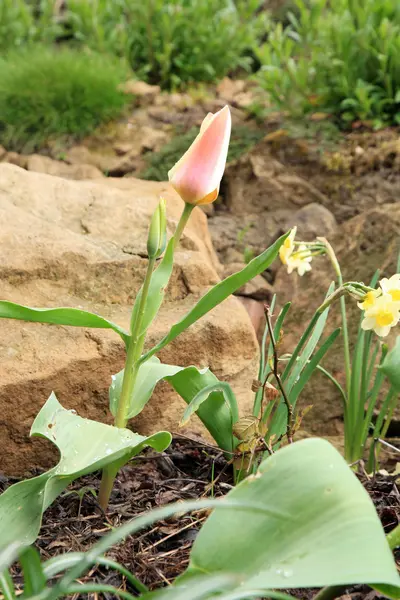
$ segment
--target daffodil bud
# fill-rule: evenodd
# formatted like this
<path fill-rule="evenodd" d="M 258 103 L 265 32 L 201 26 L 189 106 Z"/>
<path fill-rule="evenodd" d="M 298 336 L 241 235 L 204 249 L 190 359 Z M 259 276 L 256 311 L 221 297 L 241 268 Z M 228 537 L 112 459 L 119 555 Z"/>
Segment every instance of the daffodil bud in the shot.
<path fill-rule="evenodd" d="M 155 259 L 161 256 L 166 246 L 166 204 L 164 198 L 160 198 L 160 201 L 154 213 L 153 213 L 150 225 L 147 243 L 147 252 L 150 259 Z"/>

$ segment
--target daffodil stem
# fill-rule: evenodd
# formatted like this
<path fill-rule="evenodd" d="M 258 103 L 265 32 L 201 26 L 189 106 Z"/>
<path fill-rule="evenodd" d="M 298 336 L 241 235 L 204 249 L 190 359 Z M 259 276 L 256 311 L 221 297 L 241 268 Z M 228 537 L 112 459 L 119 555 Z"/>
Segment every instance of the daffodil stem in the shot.
<path fill-rule="evenodd" d="M 346 383 L 347 401 L 349 401 L 350 388 L 351 384 L 351 364 L 349 340 L 345 300 L 344 293 L 342 293 L 340 298 L 342 325 L 342 332 L 344 348 Z M 322 238 L 316 238 L 325 245 L 327 254 L 328 255 L 337 277 L 339 289 L 343 289 L 343 279 L 341 269 L 335 253 L 331 245 L 326 239 L 321 237 Z"/>

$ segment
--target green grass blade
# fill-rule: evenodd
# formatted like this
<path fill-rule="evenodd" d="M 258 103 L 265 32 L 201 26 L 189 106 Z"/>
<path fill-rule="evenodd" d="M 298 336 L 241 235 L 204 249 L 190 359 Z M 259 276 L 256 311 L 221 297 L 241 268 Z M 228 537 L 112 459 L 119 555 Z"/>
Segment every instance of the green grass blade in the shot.
<path fill-rule="evenodd" d="M 35 548 L 31 546 L 25 549 L 21 554 L 19 559 L 22 567 L 24 582 L 24 593 L 27 597 L 39 594 L 46 586 L 46 579 L 44 575 L 39 553 Z"/>
<path fill-rule="evenodd" d="M 10 574 L 8 570 L 4 570 L 3 572 L 0 572 L 0 592 L 3 594 L 4 600 L 16 600 L 16 595 L 14 585 Z"/>
<path fill-rule="evenodd" d="M 261 347 L 260 362 L 258 374 L 258 380 L 261 381 L 263 372 L 264 372 L 266 362 L 266 342 L 268 335 L 268 328 L 266 323 L 264 329 L 262 338 Z M 270 310 L 272 314 L 275 307 L 276 299 L 276 294 L 274 294 L 270 306 Z"/>
<path fill-rule="evenodd" d="M 287 392 L 290 405 L 295 408 L 299 396 L 315 370 L 317 366 L 336 339 L 340 333 L 340 329 L 336 329 L 324 342 L 312 358 L 308 360 L 304 369 L 299 376 L 298 380 L 294 384 L 289 392 Z M 278 438 L 285 432 L 287 419 L 287 408 L 285 404 L 281 399 L 280 403 L 273 417 L 270 428 L 268 432 L 268 437 L 275 434 Z"/>
<path fill-rule="evenodd" d="M 65 592 L 66 595 L 77 595 L 93 593 L 100 594 L 111 594 L 113 598 L 115 597 L 119 597 L 125 600 L 137 600 L 137 596 L 130 593 L 120 588 L 117 588 L 113 586 L 101 583 L 100 584 L 94 583 L 85 583 L 81 584 L 75 583 L 71 583 L 68 587 Z M 52 597 L 50 594 L 50 598 Z"/>
<path fill-rule="evenodd" d="M 317 365 L 317 370 L 318 370 L 324 374 L 334 385 L 337 388 L 341 395 L 343 402 L 343 406 L 346 407 L 346 395 L 345 391 L 341 385 L 338 381 L 330 372 L 320 365 Z"/>
<path fill-rule="evenodd" d="M 367 400 L 368 404 L 367 409 L 363 417 L 362 427 L 360 429 L 359 437 L 357 441 L 359 449 L 359 458 L 362 458 L 363 449 L 367 439 L 371 423 L 373 412 L 377 402 L 381 388 L 385 378 L 384 372 L 378 369 L 377 371 L 372 389 Z M 387 353 L 387 348 L 383 347 L 380 364 L 382 364 Z"/>
<path fill-rule="evenodd" d="M 270 363 L 273 353 L 273 348 L 271 342 L 269 345 L 267 355 L 265 360 L 266 341 L 268 334 L 268 326 L 266 324 L 263 336 L 262 345 L 262 356 L 263 354 L 262 368 L 259 372 L 258 380 L 264 385 L 271 370 Z M 291 305 L 290 301 L 281 309 L 274 327 L 274 337 L 277 342 L 279 340 L 281 333 L 281 329 L 286 315 Z M 253 416 L 259 416 L 263 398 L 263 390 L 261 386 L 256 393 L 253 408 Z M 275 303 L 271 303 L 270 311 L 272 312 Z"/>
<path fill-rule="evenodd" d="M 52 579 L 57 575 L 66 570 L 71 568 L 80 562 L 84 556 L 84 552 L 70 552 L 52 558 L 43 563 L 43 570 L 46 580 Z M 103 557 L 99 557 L 94 563 L 114 570 L 120 572 L 135 589 L 142 594 L 148 592 L 148 588 L 133 575 L 129 570 L 119 563 L 109 558 Z"/>
<path fill-rule="evenodd" d="M 282 382 L 286 381 L 289 376 L 288 386 L 291 387 L 313 352 L 322 334 L 329 312 L 329 307 L 327 307 L 321 314 L 317 312 L 314 314 L 306 329 L 300 339 L 282 375 Z M 334 291 L 334 283 L 332 283 L 327 291 L 326 298 Z M 299 360 L 298 359 L 301 351 L 309 338 L 309 340 Z M 294 374 L 290 372 L 296 363 Z"/>
<path fill-rule="evenodd" d="M 0 318 L 16 319 L 26 321 L 77 327 L 98 328 L 111 329 L 120 335 L 126 344 L 129 339 L 129 333 L 114 323 L 100 316 L 90 312 L 78 309 L 62 307 L 63 308 L 33 308 L 7 301 L 0 301 Z"/>

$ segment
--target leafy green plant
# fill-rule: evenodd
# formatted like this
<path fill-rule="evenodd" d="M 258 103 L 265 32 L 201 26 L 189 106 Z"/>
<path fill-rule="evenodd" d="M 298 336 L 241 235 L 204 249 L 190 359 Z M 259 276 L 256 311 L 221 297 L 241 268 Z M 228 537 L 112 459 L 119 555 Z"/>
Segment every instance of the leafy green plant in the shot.
<path fill-rule="evenodd" d="M 108 51 L 127 58 L 134 72 L 140 77 L 166 88 L 180 87 L 192 82 L 208 82 L 216 80 L 237 67 L 249 68 L 251 62 L 250 51 L 262 31 L 264 20 L 262 15 L 256 15 L 256 9 L 260 4 L 259 0 L 209 0 L 205 2 L 201 0 L 150 0 L 146 2 L 139 0 L 98 0 L 95 4 L 89 0 L 69 0 L 66 18 L 68 27 L 77 42 L 100 51 Z"/>
<path fill-rule="evenodd" d="M 387 2 L 380 0 L 339 0 L 332 2 L 325 0 L 296 0 L 297 11 L 288 13 L 289 24 L 285 27 L 280 23 L 270 25 L 267 41 L 256 52 L 262 66 L 257 78 L 261 86 L 270 94 L 277 105 L 297 116 L 310 112 L 321 111 L 334 115 L 344 125 L 355 120 L 372 121 L 376 127 L 389 123 L 398 124 L 400 120 L 400 97 L 398 93 L 400 82 L 400 5 L 396 2 Z"/>
<path fill-rule="evenodd" d="M 48 439 L 58 447 L 61 456 L 58 465 L 38 477 L 16 484 L 5 491 L 0 498 L 0 553 L 17 538 L 22 547 L 34 542 L 41 524 L 42 513 L 70 482 L 84 474 L 102 469 L 103 475 L 99 493 L 99 503 L 106 510 L 116 474 L 128 460 L 148 445 L 161 452 L 169 445 L 172 436 L 167 432 L 159 432 L 145 438 L 127 429 L 128 421 L 140 413 L 150 398 L 157 383 L 163 379 L 169 382 L 188 404 L 204 388 L 218 383 L 218 379 L 207 369 L 200 370 L 193 366 L 185 367 L 163 364 L 155 355 L 168 344 L 248 281 L 269 267 L 277 256 L 285 235 L 241 270 L 212 287 L 182 319 L 173 325 L 166 336 L 144 353 L 146 335 L 162 304 L 167 286 L 172 274 L 175 248 L 192 211 L 197 203 L 216 200 L 226 160 L 231 126 L 230 110 L 226 107 L 213 116 L 207 116 L 202 129 L 194 144 L 179 162 L 171 177 L 171 182 L 185 200 L 183 211 L 174 234 L 167 244 L 165 200 L 161 199 L 151 219 L 147 243 L 148 263 L 144 281 L 133 306 L 129 331 L 97 315 L 72 308 L 35 309 L 7 301 L 0 301 L 0 317 L 71 326 L 111 329 L 120 336 L 126 347 L 125 369 L 113 376 L 110 391 L 110 411 L 114 418 L 114 427 L 79 417 L 64 409 L 53 393 L 35 419 L 31 433 Z M 227 403 L 224 394 L 217 389 L 210 400 L 201 407 L 199 415 L 222 449 L 231 454 L 234 450 L 233 425 L 238 418 L 235 405 Z M 213 142 L 214 154 L 209 152 L 210 136 Z M 195 167 L 200 160 L 202 165 L 201 172 Z"/>
<path fill-rule="evenodd" d="M 125 576 L 128 584 L 144 600 L 186 600 L 189 592 L 191 600 L 205 600 L 217 597 L 223 600 L 241 600 L 263 597 L 291 600 L 286 590 L 301 587 L 339 586 L 358 583 L 369 584 L 394 598 L 398 596 L 399 577 L 391 551 L 395 543 L 386 539 L 372 502 L 360 483 L 334 448 L 325 440 L 313 439 L 299 442 L 283 448 L 262 463 L 256 476 L 241 483 L 221 500 L 209 499 L 171 504 L 146 513 L 107 534 L 87 552 L 64 554 L 41 563 L 37 551 L 30 547 L 19 554 L 24 580 L 24 598 L 52 600 L 75 593 L 102 592 L 130 600 L 135 597 L 127 590 L 103 584 L 78 581 L 96 563 L 118 571 Z M 123 566 L 103 556 L 106 551 L 126 538 L 160 520 L 182 512 L 205 509 L 215 509 L 199 533 L 192 549 L 188 569 L 169 587 L 151 592 Z M 9 552 L 0 557 L 0 588 L 7 600 L 15 599 L 13 580 L 6 569 L 18 557 L 11 546 Z"/>
<path fill-rule="evenodd" d="M 376 288 L 379 277 L 379 272 L 375 274 L 369 286 L 358 282 L 348 282 L 344 283 L 339 263 L 332 247 L 326 239 L 321 238 L 309 243 L 295 241 L 296 229 L 294 227 L 280 253 L 282 261 L 288 268 L 290 274 L 295 267 L 303 274 L 302 263 L 306 263 L 308 271 L 313 257 L 325 254 L 329 257 L 337 278 L 338 288 L 333 292 L 331 288 L 325 301 L 316 312 L 316 316 L 327 309 L 333 301 L 339 300 L 341 309 L 343 352 L 346 380 L 345 386 L 342 386 L 335 376 L 319 365 L 316 366 L 329 378 L 339 392 L 343 406 L 345 442 L 345 457 L 349 463 L 354 463 L 363 458 L 368 440 L 385 436 L 399 397 L 398 384 L 392 382 L 394 369 L 389 365 L 396 361 L 396 354 L 391 353 L 387 359 L 388 347 L 381 341 L 400 320 L 400 273 L 395 274 L 389 279 L 383 277 Z M 357 299 L 359 308 L 363 310 L 352 355 L 350 349 L 349 326 L 346 308 L 345 294 Z M 367 467 L 370 472 L 376 467 L 375 444 L 372 444 Z M 378 406 L 378 416 L 374 425 L 373 416 Z M 289 362 L 297 361 L 298 357 L 294 353 Z"/>
<path fill-rule="evenodd" d="M 91 132 L 100 124 L 121 114 L 127 102 L 127 97 L 118 89 L 118 85 L 123 81 L 127 73 L 125 66 L 117 60 L 96 54 L 69 49 L 54 49 L 42 46 L 34 46 L 12 51 L 0 58 L 0 140 L 9 149 L 30 151 L 43 145 L 48 138 L 64 136 L 79 138 Z"/>

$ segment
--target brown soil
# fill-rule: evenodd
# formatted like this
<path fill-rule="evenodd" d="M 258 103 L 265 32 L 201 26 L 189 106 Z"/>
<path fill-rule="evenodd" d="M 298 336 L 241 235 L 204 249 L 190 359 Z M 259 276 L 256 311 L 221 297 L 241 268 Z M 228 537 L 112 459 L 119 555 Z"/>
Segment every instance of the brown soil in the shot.
<path fill-rule="evenodd" d="M 151 451 L 132 460 L 130 464 L 122 469 L 115 486 L 107 514 L 100 510 L 95 496 L 99 483 L 99 474 L 87 476 L 71 485 L 67 492 L 63 493 L 45 513 L 39 538 L 36 543 L 43 560 L 71 551 L 86 551 L 113 527 L 118 526 L 152 508 L 181 500 L 195 499 L 212 495 L 218 497 L 227 493 L 232 487 L 231 472 L 220 452 L 211 446 L 205 445 L 197 441 L 178 437 L 162 456 Z M 109 551 L 107 556 L 121 563 L 152 590 L 169 584 L 187 567 L 191 546 L 206 516 L 203 512 L 179 516 L 160 522 Z M 395 477 L 382 473 L 372 479 L 360 474 L 361 480 L 371 497 L 387 533 L 400 522 L 400 495 Z M 121 575 L 104 567 L 94 567 L 82 581 L 106 584 L 124 588 L 134 593 Z M 346 591 L 343 599 L 361 600 L 379 597 L 366 586 L 357 586 Z M 294 597 L 305 600 L 313 597 L 315 590 L 285 590 Z M 19 586 L 22 582 L 18 566 L 13 567 L 14 580 Z M 15 480 L 0 478 L 0 492 Z M 84 488 L 86 492 L 81 500 L 77 492 Z M 397 557 L 400 565 L 400 551 Z M 105 595 L 110 600 L 113 596 Z"/>

